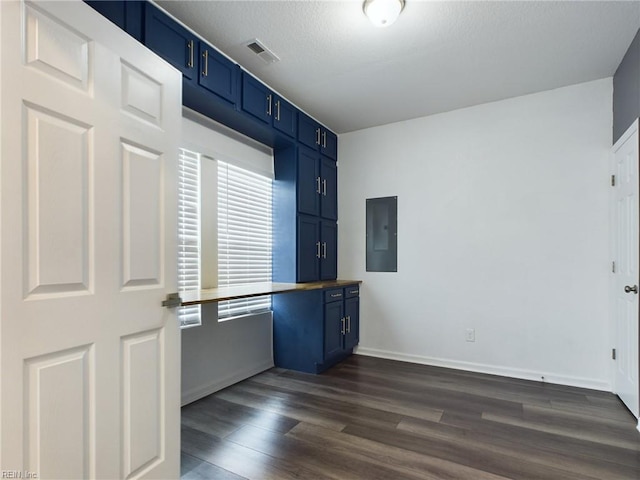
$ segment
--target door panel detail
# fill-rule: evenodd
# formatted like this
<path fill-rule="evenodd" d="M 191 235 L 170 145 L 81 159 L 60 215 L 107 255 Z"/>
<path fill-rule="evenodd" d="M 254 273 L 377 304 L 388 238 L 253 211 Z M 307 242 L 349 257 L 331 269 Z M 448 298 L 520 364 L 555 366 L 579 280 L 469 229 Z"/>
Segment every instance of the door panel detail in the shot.
<path fill-rule="evenodd" d="M 25 381 L 27 409 L 25 423 L 27 462 L 25 470 L 38 473 L 39 478 L 85 479 L 93 477 L 95 453 L 93 411 L 93 346 L 87 346 L 25 360 Z"/>
<path fill-rule="evenodd" d="M 123 421 L 123 478 L 130 478 L 153 466 L 164 456 L 163 427 L 162 419 L 164 415 L 162 398 L 164 394 L 160 368 L 164 347 L 162 330 L 156 330 L 122 338 L 122 363 Z"/>
<path fill-rule="evenodd" d="M 133 115 L 149 122 L 155 125 L 161 126 L 162 110 L 162 86 L 152 78 L 125 62 L 122 62 L 122 108 Z"/>
<path fill-rule="evenodd" d="M 123 283 L 123 287 L 142 286 L 156 286 L 162 283 L 161 261 L 162 251 L 162 233 L 161 216 L 163 201 L 161 193 L 161 165 L 160 154 L 123 142 L 122 146 L 123 164 Z"/>
<path fill-rule="evenodd" d="M 25 259 L 27 275 L 26 295 L 84 292 L 88 293 L 91 289 L 92 241 L 93 231 L 91 207 L 92 185 L 90 178 L 92 133 L 90 127 L 79 122 L 27 105 L 22 112 L 26 118 L 26 132 L 27 156 L 25 165 L 28 205 L 25 226 L 28 245 Z"/>
<path fill-rule="evenodd" d="M 89 79 L 90 51 L 88 39 L 78 33 L 74 29 L 55 20 L 29 5 L 26 9 L 26 17 L 25 61 L 28 65 L 32 66 L 56 78 L 83 90 L 88 89 Z"/>

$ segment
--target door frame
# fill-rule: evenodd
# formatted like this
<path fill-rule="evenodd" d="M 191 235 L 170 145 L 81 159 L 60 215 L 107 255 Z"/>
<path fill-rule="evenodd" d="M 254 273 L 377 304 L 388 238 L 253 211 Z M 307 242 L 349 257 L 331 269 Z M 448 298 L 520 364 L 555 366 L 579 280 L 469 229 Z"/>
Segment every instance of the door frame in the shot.
<path fill-rule="evenodd" d="M 615 156 L 617 151 L 629 138 L 638 133 L 640 142 L 640 117 L 636 119 L 612 146 L 609 157 L 609 166 L 612 177 L 616 174 L 616 160 Z M 617 336 L 618 320 L 616 316 L 616 280 L 614 272 L 610 269 L 610 317 L 612 354 L 614 350 L 618 348 L 617 341 Z M 617 217 L 615 213 L 615 192 L 612 188 L 609 199 L 610 219 L 610 258 L 615 261 L 617 252 L 615 247 L 617 226 Z M 616 377 L 616 361 L 612 355 L 611 366 L 611 383 L 613 393 L 617 392 Z M 639 241 L 636 250 L 640 260 L 640 219 L 638 219 L 638 237 Z M 637 162 L 639 175 L 637 179 L 640 188 L 640 154 Z M 639 364 L 638 380 L 638 392 L 640 396 L 640 366 Z M 640 334 L 636 344 L 640 358 Z M 638 418 L 636 428 L 640 433 L 640 418 Z M 640 213 L 640 194 L 638 200 L 638 210 Z M 638 311 L 638 322 L 640 322 L 640 307 Z"/>

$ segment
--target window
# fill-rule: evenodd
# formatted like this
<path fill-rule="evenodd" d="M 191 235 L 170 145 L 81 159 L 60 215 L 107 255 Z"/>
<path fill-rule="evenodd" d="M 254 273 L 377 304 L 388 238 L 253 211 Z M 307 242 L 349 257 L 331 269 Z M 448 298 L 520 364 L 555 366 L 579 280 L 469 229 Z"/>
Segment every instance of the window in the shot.
<path fill-rule="evenodd" d="M 201 254 L 200 239 L 200 154 L 185 149 L 181 149 L 179 157 L 179 169 L 178 176 L 179 192 L 178 203 L 178 288 L 180 292 L 200 290 L 201 286 L 200 263 Z M 182 307 L 178 309 L 178 317 L 181 327 L 197 326 L 201 324 L 201 309 L 199 304 L 194 306 Z"/>
<path fill-rule="evenodd" d="M 272 180 L 268 177 L 219 160 L 218 163 L 218 286 L 228 286 L 251 283 L 272 281 Z M 271 309 L 271 296 L 263 296 L 222 302 L 218 303 L 218 317 L 222 319 L 253 313 L 263 312 Z"/>
<path fill-rule="evenodd" d="M 182 147 L 179 160 L 179 292 L 259 282 L 271 282 L 272 212 L 273 151 L 268 148 L 192 111 L 184 110 Z M 270 296 L 218 303 L 218 320 L 227 320 L 234 317 L 268 311 L 272 308 Z M 182 327 L 201 325 L 201 315 L 215 311 L 194 306 L 179 308 L 178 315 Z"/>

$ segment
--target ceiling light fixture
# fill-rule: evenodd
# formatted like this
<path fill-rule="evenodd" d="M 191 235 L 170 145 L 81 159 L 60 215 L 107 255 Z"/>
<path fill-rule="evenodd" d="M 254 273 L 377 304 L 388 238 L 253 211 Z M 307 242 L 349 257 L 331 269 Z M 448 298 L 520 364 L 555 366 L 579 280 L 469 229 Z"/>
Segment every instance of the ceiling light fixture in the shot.
<path fill-rule="evenodd" d="M 364 12 L 373 24 L 378 27 L 385 27 L 390 25 L 396 21 L 404 6 L 404 0 L 365 0 L 363 6 Z"/>

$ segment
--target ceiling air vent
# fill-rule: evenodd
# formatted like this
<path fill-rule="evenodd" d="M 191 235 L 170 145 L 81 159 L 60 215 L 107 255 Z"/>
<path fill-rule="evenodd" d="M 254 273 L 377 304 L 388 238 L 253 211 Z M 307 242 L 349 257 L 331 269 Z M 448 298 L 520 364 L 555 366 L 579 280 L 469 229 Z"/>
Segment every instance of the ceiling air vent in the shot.
<path fill-rule="evenodd" d="M 255 39 L 246 45 L 252 52 L 253 52 L 263 61 L 267 64 L 278 62 L 281 59 L 276 55 L 257 39 Z"/>

